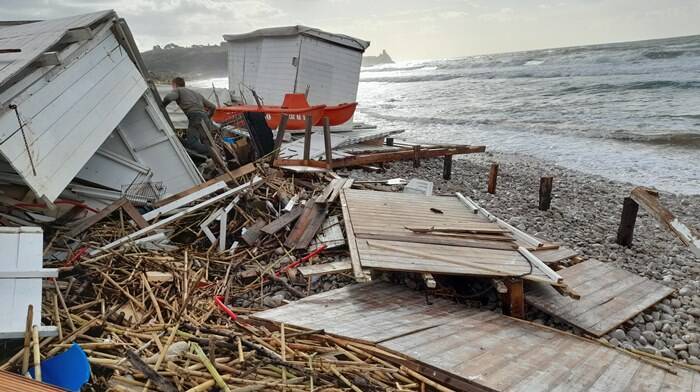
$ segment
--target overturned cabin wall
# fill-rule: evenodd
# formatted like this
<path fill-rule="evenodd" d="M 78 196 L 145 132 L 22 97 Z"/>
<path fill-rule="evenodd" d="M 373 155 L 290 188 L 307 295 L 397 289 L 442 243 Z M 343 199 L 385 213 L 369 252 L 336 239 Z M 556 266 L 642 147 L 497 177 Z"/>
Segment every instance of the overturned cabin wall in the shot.
<path fill-rule="evenodd" d="M 0 28 L 0 42 L 3 47 L 16 47 L 23 52 L 0 55 L 0 140 L 0 154 L 38 197 L 55 200 L 76 176 L 115 190 L 138 181 L 162 181 L 168 193 L 174 193 L 201 182 L 201 177 L 185 152 L 135 61 L 139 55 L 133 51 L 114 11 L 104 11 L 98 13 Z M 102 164 L 110 152 L 108 147 L 100 148 L 115 132 L 133 147 L 131 156 L 125 157 L 134 164 L 110 158 L 110 164 Z M 36 57 L 37 53 L 52 53 L 53 62 L 47 63 Z M 41 40 L 47 34 L 53 39 Z M 9 106 L 16 105 L 16 111 Z"/>

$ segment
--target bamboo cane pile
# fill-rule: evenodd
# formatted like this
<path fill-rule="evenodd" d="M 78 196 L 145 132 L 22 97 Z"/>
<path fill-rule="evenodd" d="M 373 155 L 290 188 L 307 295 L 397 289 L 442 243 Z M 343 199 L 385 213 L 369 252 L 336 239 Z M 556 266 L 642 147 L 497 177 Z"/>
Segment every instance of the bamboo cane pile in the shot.
<path fill-rule="evenodd" d="M 374 348 L 328 336 L 321 331 L 305 331 L 286 326 L 262 325 L 246 318 L 247 314 L 271 306 L 267 300 L 274 292 L 284 291 L 291 300 L 323 290 L 322 279 L 332 279 L 332 288 L 351 282 L 350 278 L 322 277 L 316 282 L 302 278 L 294 271 L 299 262 L 312 263 L 319 258 L 329 260 L 346 254 L 347 250 L 291 249 L 284 244 L 294 229 L 289 228 L 244 241 L 244 236 L 263 222 L 273 221 L 282 215 L 280 209 L 292 199 L 310 201 L 327 191 L 330 179 L 316 176 L 304 179 L 287 178 L 275 171 L 267 171 L 261 185 L 246 190 L 228 215 L 226 233 L 239 244 L 221 252 L 202 231 L 201 224 L 212 212 L 231 204 L 229 198 L 184 216 L 162 228 L 168 239 L 167 246 L 155 247 L 134 241 L 102 252 L 88 252 L 123 237 L 136 229 L 121 212 L 93 226 L 79 238 L 65 237 L 66 230 L 56 230 L 45 248 L 45 257 L 55 260 L 44 264 L 60 270 L 59 278 L 45 281 L 43 309 L 44 323 L 58 327 L 58 336 L 33 341 L 44 360 L 65 350 L 75 341 L 87 354 L 93 371 L 89 385 L 90 390 L 147 391 L 255 391 L 260 390 L 323 391 L 423 390 L 433 382 L 411 371 L 377 356 Z M 15 370 L 27 358 L 31 350 L 22 348 L 0 368 Z M 325 207 L 332 212 L 340 207 L 331 203 Z"/>

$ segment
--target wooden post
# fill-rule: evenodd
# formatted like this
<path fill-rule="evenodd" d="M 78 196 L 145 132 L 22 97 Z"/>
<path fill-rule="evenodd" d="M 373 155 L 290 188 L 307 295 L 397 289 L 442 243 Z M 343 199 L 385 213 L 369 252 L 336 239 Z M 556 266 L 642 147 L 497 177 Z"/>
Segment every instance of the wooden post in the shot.
<path fill-rule="evenodd" d="M 523 279 L 509 278 L 503 280 L 507 289 L 507 293 L 502 295 L 502 309 L 504 314 L 517 318 L 524 319 L 525 315 L 525 305 L 523 285 Z"/>
<path fill-rule="evenodd" d="M 550 208 L 551 202 L 551 195 L 553 184 L 553 177 L 543 177 L 540 179 L 539 198 L 539 210 L 546 211 Z"/>
<path fill-rule="evenodd" d="M 420 167 L 419 155 L 421 146 L 419 145 L 415 145 L 413 148 L 414 152 L 413 167 L 416 168 Z"/>
<path fill-rule="evenodd" d="M 311 137 L 312 128 L 313 124 L 311 116 L 306 116 L 306 124 L 304 140 L 304 150 L 303 159 L 305 160 L 310 160 Z"/>
<path fill-rule="evenodd" d="M 452 160 L 453 156 L 451 155 L 445 155 L 443 159 L 443 179 L 445 180 L 449 180 L 451 179 L 452 169 Z"/>
<path fill-rule="evenodd" d="M 28 307 L 24 339 L 23 350 L 21 374 L 26 375 L 28 371 L 29 367 L 29 363 L 30 345 L 32 336 L 33 314 L 33 306 L 31 303 Z"/>
<path fill-rule="evenodd" d="M 387 137 L 385 140 L 386 145 L 389 146 L 394 146 L 394 138 L 392 137 Z"/>
<path fill-rule="evenodd" d="M 330 125 L 328 117 L 323 117 L 323 127 L 324 137 L 325 153 L 326 161 L 328 165 L 328 169 L 332 169 L 332 155 L 331 136 Z"/>
<path fill-rule="evenodd" d="M 496 192 L 497 179 L 499 167 L 499 163 L 493 163 L 491 166 L 489 174 L 487 191 L 491 194 L 495 194 Z"/>
<path fill-rule="evenodd" d="M 286 131 L 286 127 L 288 120 L 288 115 L 282 113 L 276 136 L 274 146 L 274 156 L 273 160 L 277 158 L 279 154 L 285 131 Z"/>
<path fill-rule="evenodd" d="M 623 246 L 631 246 L 633 238 L 633 233 L 639 207 L 638 203 L 629 197 L 625 197 L 623 204 L 623 207 L 620 224 L 618 230 L 616 243 Z"/>

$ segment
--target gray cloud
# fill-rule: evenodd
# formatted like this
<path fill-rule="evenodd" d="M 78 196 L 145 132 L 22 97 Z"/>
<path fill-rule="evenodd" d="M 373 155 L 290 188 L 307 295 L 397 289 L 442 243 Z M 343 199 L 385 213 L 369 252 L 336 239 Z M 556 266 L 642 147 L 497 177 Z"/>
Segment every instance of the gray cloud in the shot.
<path fill-rule="evenodd" d="M 472 54 L 639 39 L 700 33 L 697 21 L 700 17 L 700 2 L 696 0 L 573 0 L 557 1 L 535 0 L 437 0 L 428 2 L 421 0 L 120 0 L 0 0 L 0 19 L 45 19 L 112 8 L 127 20 L 141 48 L 148 49 L 153 45 L 172 42 L 182 45 L 220 42 L 224 33 L 238 33 L 269 26 L 303 24 L 352 35 L 372 41 L 370 52 L 374 53 L 385 47 L 395 57 L 402 59 L 453 57 Z"/>

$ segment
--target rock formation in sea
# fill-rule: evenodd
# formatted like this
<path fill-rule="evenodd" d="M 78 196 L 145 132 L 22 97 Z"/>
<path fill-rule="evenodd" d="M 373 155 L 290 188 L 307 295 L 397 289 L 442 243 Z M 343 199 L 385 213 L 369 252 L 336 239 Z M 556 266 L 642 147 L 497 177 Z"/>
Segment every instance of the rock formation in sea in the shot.
<path fill-rule="evenodd" d="M 394 63 L 394 62 L 385 49 L 384 49 L 380 55 L 376 56 L 363 56 L 362 61 L 362 67 L 366 67 L 384 64 L 390 64 Z"/>

